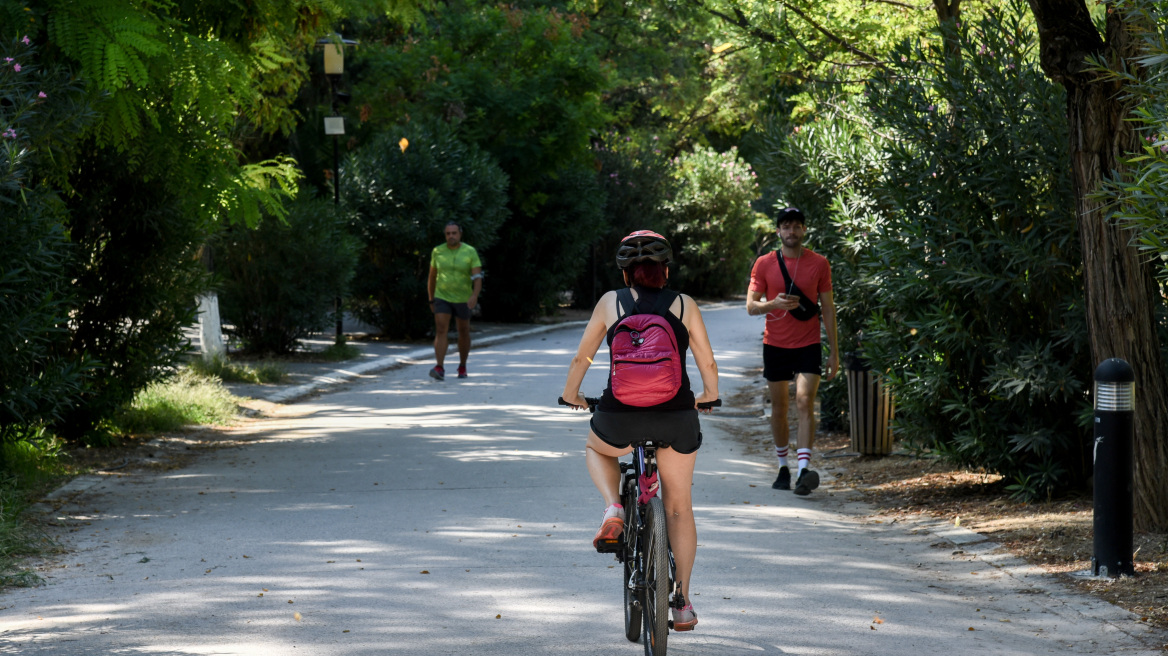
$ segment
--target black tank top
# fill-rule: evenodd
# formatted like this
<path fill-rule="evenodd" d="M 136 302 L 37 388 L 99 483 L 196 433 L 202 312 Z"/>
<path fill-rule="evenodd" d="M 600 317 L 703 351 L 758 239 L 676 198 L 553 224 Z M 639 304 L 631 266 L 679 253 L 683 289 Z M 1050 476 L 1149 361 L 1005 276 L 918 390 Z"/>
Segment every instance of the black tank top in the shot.
<path fill-rule="evenodd" d="M 678 410 L 690 410 L 694 409 L 695 399 L 686 367 L 689 339 L 688 331 L 681 320 L 670 311 L 666 311 L 664 317 L 668 321 L 674 332 L 678 342 L 678 347 L 683 369 L 681 385 L 677 394 L 671 399 L 655 406 L 641 407 L 626 405 L 615 398 L 611 391 L 611 373 L 608 386 L 603 392 L 599 406 L 600 410 L 606 412 L 671 411 Z M 655 305 L 659 296 L 663 290 L 649 289 L 639 286 L 634 286 L 637 296 L 635 308 L 637 313 L 648 313 Z M 622 310 L 618 299 L 617 304 L 618 319 L 607 330 L 607 343 L 610 349 L 610 360 L 612 343 L 617 325 L 623 317 Z M 682 302 L 682 311 L 684 314 L 684 302 Z"/>

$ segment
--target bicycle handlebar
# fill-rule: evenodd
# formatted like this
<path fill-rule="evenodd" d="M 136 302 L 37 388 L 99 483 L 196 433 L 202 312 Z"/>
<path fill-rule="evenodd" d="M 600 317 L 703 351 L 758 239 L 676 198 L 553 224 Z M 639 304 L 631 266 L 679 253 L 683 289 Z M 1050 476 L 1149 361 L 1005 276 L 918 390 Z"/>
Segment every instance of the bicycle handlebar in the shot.
<path fill-rule="evenodd" d="M 715 399 L 714 401 L 697 403 L 697 409 L 709 409 L 722 406 L 722 399 Z M 594 412 L 600 401 L 600 398 L 590 397 L 585 397 L 590 412 Z M 559 405 L 574 407 L 578 407 L 567 401 L 561 395 L 558 399 Z"/>

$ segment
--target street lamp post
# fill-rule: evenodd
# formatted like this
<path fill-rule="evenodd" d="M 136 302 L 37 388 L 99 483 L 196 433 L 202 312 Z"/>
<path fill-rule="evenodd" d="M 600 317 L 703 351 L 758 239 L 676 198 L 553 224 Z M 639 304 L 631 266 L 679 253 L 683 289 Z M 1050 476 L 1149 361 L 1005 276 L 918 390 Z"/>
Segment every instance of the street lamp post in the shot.
<path fill-rule="evenodd" d="M 323 47 L 324 57 L 324 72 L 329 81 L 331 115 L 324 118 L 325 134 L 333 137 L 333 168 L 334 204 L 339 207 L 340 199 L 339 148 L 338 137 L 344 134 L 344 118 L 338 114 L 338 104 L 348 101 L 349 95 L 338 90 L 344 70 L 344 46 L 357 46 L 357 41 L 347 40 L 337 34 L 332 37 L 319 39 L 318 44 Z M 343 322 L 342 299 L 339 295 L 335 297 L 335 339 L 338 344 L 343 343 Z"/>

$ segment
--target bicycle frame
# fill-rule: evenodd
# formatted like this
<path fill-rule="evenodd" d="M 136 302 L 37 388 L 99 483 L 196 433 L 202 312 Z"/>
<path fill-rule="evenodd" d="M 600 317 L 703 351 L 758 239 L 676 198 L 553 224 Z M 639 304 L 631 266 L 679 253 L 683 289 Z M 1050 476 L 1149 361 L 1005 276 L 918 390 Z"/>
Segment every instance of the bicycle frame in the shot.
<path fill-rule="evenodd" d="M 656 444 L 652 442 L 635 444 L 632 453 L 632 461 L 619 463 L 622 474 L 620 489 L 623 495 L 630 486 L 635 486 L 638 498 L 634 504 L 626 505 L 626 546 L 616 552 L 616 559 L 622 563 L 629 558 L 633 559 L 633 572 L 626 584 L 640 596 L 645 591 L 644 562 L 644 546 L 641 542 L 645 533 L 646 509 L 650 499 L 659 495 L 659 488 L 656 463 Z M 670 607 L 681 609 L 684 605 L 679 584 L 676 579 L 676 566 L 671 547 L 668 551 L 669 569 L 669 588 L 671 592 Z"/>

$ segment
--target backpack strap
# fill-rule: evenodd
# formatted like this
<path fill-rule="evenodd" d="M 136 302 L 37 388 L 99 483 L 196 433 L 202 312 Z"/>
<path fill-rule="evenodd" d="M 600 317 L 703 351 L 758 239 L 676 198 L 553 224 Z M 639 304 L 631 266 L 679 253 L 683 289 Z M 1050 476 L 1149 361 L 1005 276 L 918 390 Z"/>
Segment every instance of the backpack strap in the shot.
<path fill-rule="evenodd" d="M 618 321 L 625 316 L 636 313 L 635 308 L 636 302 L 632 295 L 632 290 L 628 287 L 617 290 L 617 305 Z"/>
<path fill-rule="evenodd" d="M 662 289 L 659 294 L 651 313 L 664 317 L 673 303 L 680 294 L 672 290 Z"/>

